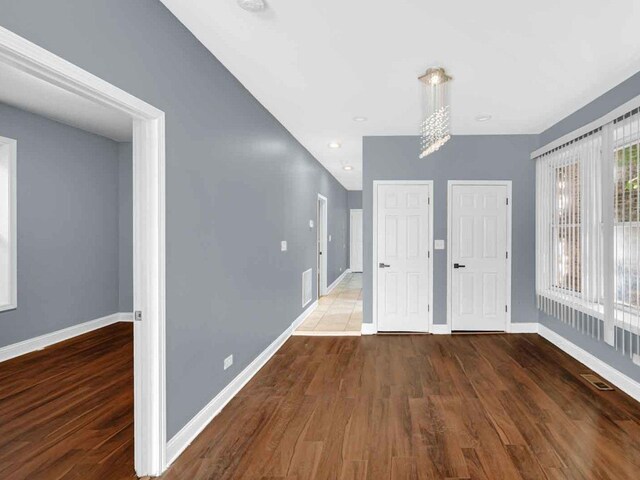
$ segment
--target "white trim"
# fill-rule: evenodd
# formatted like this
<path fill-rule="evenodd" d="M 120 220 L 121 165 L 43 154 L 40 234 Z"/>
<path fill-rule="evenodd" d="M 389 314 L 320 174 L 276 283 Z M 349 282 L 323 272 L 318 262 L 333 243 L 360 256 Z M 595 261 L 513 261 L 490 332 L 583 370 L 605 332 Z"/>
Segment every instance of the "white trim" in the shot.
<path fill-rule="evenodd" d="M 112 314 L 46 334 L 16 343 L 0 348 L 0 362 L 2 362 L 32 352 L 40 350 L 55 344 L 101 328 L 119 322 L 125 321 L 127 313 L 115 313 Z"/>
<path fill-rule="evenodd" d="M 134 320 L 134 313 L 132 312 L 120 312 L 116 314 L 118 317 L 118 321 L 121 322 L 133 322 Z"/>
<path fill-rule="evenodd" d="M 322 225 L 323 236 L 320 240 L 321 245 L 318 245 L 318 241 L 316 239 L 317 249 L 317 268 L 318 266 L 318 262 L 322 262 L 321 271 L 318 288 L 318 296 L 324 296 L 328 294 L 327 288 L 328 274 L 327 270 L 328 262 L 328 198 L 318 193 L 317 196 L 317 233 L 321 230 L 320 225 Z M 320 203 L 324 203 L 324 208 L 320 210 Z M 321 259 L 320 256 L 320 249 L 324 252 Z"/>
<path fill-rule="evenodd" d="M 134 285 L 134 309 L 143 311 L 143 321 L 134 323 L 134 433 L 135 470 L 139 477 L 161 474 L 165 468 L 166 431 L 165 342 L 165 138 L 164 112 L 114 86 L 0 26 L 0 61 L 65 90 L 127 115 L 133 119 L 133 161 Z"/>
<path fill-rule="evenodd" d="M 373 180 L 373 244 L 372 261 L 371 266 L 373 274 L 372 309 L 372 322 L 374 333 L 378 332 L 377 303 L 377 284 L 378 278 L 377 241 L 378 185 L 429 185 L 429 233 L 428 244 L 430 249 L 429 253 L 428 270 L 427 274 L 429 278 L 429 295 L 428 332 L 430 333 L 433 326 L 433 283 L 434 279 L 433 264 L 434 212 L 434 182 L 431 180 Z"/>
<path fill-rule="evenodd" d="M 451 331 L 452 327 L 452 269 L 451 246 L 452 198 L 453 186 L 458 185 L 467 185 L 506 186 L 508 203 L 507 206 L 507 222 L 506 224 L 507 236 L 506 246 L 508 254 L 506 261 L 507 265 L 506 276 L 506 293 L 505 300 L 507 307 L 507 314 L 505 320 L 505 332 L 509 332 L 512 319 L 511 314 L 512 310 L 511 295 L 512 259 L 512 210 L 513 206 L 512 189 L 512 180 L 449 180 L 447 194 L 447 313 L 446 311 L 447 324 Z"/>
<path fill-rule="evenodd" d="M 635 109 L 640 107 L 640 95 L 639 95 L 599 118 L 567 134 L 562 136 L 531 153 L 530 158 L 534 159 L 543 155 L 556 148 L 597 129 L 627 113 Z"/>
<path fill-rule="evenodd" d="M 375 325 L 372 323 L 362 323 L 361 330 L 361 334 L 364 335 L 373 335 L 377 334 L 377 330 Z"/>
<path fill-rule="evenodd" d="M 540 324 L 538 334 L 574 358 L 599 375 L 613 384 L 636 400 L 640 402 L 640 383 L 622 373 L 580 347 L 569 341 L 544 325 Z"/>
<path fill-rule="evenodd" d="M 438 335 L 451 334 L 451 329 L 449 324 L 435 324 L 431 326 L 431 331 L 430 333 Z"/>
<path fill-rule="evenodd" d="M 354 239 L 353 230 L 353 218 L 354 212 L 360 212 L 362 224 L 361 227 L 361 236 L 363 239 L 363 226 L 364 216 L 363 209 L 349 209 L 349 238 L 350 242 L 349 249 L 349 256 L 350 264 L 349 269 L 352 271 L 356 271 L 361 274 L 364 264 L 364 254 L 363 256 L 361 268 L 360 270 L 354 270 L 353 265 L 353 237 Z M 364 246 L 365 245 L 361 245 L 361 250 L 363 253 Z"/>
<path fill-rule="evenodd" d="M 17 175 L 16 169 L 17 147 L 17 140 L 4 137 L 0 137 L 0 150 L 8 149 L 6 158 L 2 159 L 2 154 L 0 151 L 0 163 L 6 160 L 7 164 L 8 182 L 9 211 L 8 236 L 9 247 L 8 258 L 8 271 L 9 287 L 8 303 L 0 305 L 0 312 L 15 309 L 17 308 L 17 183 L 16 179 Z"/>
<path fill-rule="evenodd" d="M 327 289 L 326 292 L 327 295 L 331 293 L 339 284 L 344 279 L 347 274 L 351 272 L 351 271 L 348 267 L 338 278 L 331 283 Z"/>
<path fill-rule="evenodd" d="M 539 329 L 539 325 L 537 322 L 519 323 L 513 322 L 507 324 L 507 333 L 538 333 Z"/>
<path fill-rule="evenodd" d="M 168 467 L 189 446 L 204 429 L 220 412 L 227 404 L 258 372 L 289 338 L 293 332 L 318 305 L 316 301 L 308 308 L 277 338 L 241 372 L 176 434 L 168 441 L 167 450 Z"/>

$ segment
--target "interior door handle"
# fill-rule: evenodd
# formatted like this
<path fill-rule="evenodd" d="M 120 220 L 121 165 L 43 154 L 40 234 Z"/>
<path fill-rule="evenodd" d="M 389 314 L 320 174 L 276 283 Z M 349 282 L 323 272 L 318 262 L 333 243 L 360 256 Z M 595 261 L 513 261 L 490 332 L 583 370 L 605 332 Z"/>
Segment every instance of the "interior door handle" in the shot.
<path fill-rule="evenodd" d="M 453 263 L 455 264 L 453 265 L 454 269 L 463 268 L 467 267 L 466 266 L 462 264 L 457 263 Z"/>
<path fill-rule="evenodd" d="M 382 263 L 381 261 L 379 264 L 379 268 L 389 268 L 390 266 L 390 265 Z"/>

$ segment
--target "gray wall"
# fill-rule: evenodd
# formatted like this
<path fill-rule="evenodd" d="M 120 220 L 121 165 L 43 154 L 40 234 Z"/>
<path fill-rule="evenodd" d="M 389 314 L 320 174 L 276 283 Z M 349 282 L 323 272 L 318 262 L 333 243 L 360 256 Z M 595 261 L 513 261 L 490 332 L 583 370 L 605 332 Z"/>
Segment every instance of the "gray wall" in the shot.
<path fill-rule="evenodd" d="M 372 323 L 372 269 L 371 260 L 373 253 L 372 238 L 373 180 L 434 180 L 434 239 L 446 239 L 447 227 L 447 180 L 512 180 L 512 222 L 512 322 L 535 322 L 537 318 L 535 298 L 535 219 L 534 164 L 528 156 L 538 143 L 535 135 L 514 135 L 488 136 L 455 136 L 440 150 L 424 159 L 418 159 L 419 137 L 409 136 L 365 137 L 363 142 L 364 156 L 363 211 L 364 233 L 364 323 Z M 434 301 L 433 312 L 435 324 L 446 324 L 446 250 L 434 250 Z"/>
<path fill-rule="evenodd" d="M 0 347 L 38 336 L 114 313 L 118 310 L 118 143 L 5 105 L 0 104 L 0 135 L 17 139 L 17 201 L 18 309 L 0 313 Z"/>
<path fill-rule="evenodd" d="M 348 191 L 348 204 L 350 209 L 362 209 L 362 190 L 358 190 L 360 191 Z"/>
<path fill-rule="evenodd" d="M 317 192 L 324 194 L 329 199 L 329 232 L 333 238 L 329 248 L 329 282 L 336 278 L 347 265 L 347 192 L 235 78 L 157 0 L 21 0 L 0 0 L 0 24 L 166 112 L 167 378 L 167 432 L 169 439 L 263 350 L 288 327 L 301 312 L 301 273 L 315 264 L 315 231 L 308 228 L 308 221 L 315 218 Z M 234 353 L 234 366 L 223 372 L 223 358 Z M 280 240 L 288 240 L 289 252 L 280 253 Z"/>
<path fill-rule="evenodd" d="M 119 143 L 118 150 L 118 191 L 119 221 L 118 226 L 119 244 L 119 312 L 133 312 L 133 207 L 132 196 L 133 192 L 132 175 L 132 143 Z"/>
<path fill-rule="evenodd" d="M 542 146 L 574 130 L 595 120 L 640 94 L 640 73 L 637 73 L 611 90 L 596 99 L 543 132 L 539 137 L 539 146 Z M 606 363 L 640 382 L 640 369 L 631 360 L 603 342 L 597 341 L 573 328 L 567 326 L 555 318 L 539 312 L 539 322 L 573 343 L 579 346 Z"/>

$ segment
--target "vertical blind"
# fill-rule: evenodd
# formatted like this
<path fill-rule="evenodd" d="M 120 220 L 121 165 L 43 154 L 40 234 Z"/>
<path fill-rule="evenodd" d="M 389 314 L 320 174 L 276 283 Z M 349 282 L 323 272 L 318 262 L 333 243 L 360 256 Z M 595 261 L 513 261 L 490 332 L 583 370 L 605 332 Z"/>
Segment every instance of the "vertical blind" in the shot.
<path fill-rule="evenodd" d="M 539 309 L 584 333 L 607 342 L 639 363 L 640 339 L 640 210 L 638 177 L 640 172 L 640 114 L 635 110 L 537 157 L 536 162 L 536 287 Z"/>

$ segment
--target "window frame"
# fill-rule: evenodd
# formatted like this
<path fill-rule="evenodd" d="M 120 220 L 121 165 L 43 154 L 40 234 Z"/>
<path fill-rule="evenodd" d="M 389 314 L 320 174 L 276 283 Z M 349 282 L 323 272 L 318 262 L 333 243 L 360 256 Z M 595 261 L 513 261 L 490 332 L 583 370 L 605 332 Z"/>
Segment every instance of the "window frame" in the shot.
<path fill-rule="evenodd" d="M 6 232 L 8 247 L 6 250 L 0 249 L 0 268 L 6 269 L 0 278 L 4 277 L 8 278 L 9 290 L 7 296 L 0 296 L 0 312 L 17 309 L 17 191 L 16 170 L 17 148 L 17 140 L 0 136 L 0 168 L 5 168 L 8 173 L 7 178 L 0 178 L 0 191 L 3 198 L 5 190 L 8 200 L 8 216 L 6 228 Z"/>

